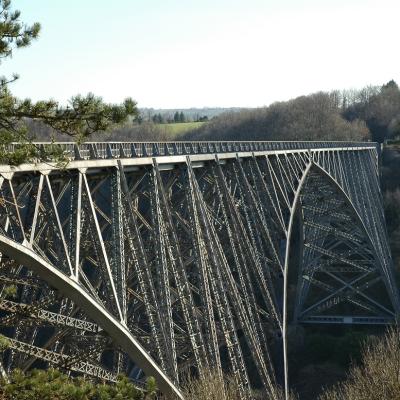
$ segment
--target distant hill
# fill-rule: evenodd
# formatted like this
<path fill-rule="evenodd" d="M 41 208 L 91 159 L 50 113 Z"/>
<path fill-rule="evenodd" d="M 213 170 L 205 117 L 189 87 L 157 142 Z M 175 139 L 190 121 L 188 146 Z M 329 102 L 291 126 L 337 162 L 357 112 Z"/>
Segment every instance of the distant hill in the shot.
<path fill-rule="evenodd" d="M 175 112 L 183 112 L 187 121 L 198 121 L 202 117 L 206 117 L 210 119 L 223 113 L 230 112 L 238 112 L 244 109 L 243 108 L 237 107 L 223 108 L 219 108 L 206 107 L 202 108 L 190 108 L 168 109 L 143 108 L 139 108 L 140 114 L 145 121 L 150 121 L 154 115 L 160 114 L 165 120 L 173 120 Z"/>

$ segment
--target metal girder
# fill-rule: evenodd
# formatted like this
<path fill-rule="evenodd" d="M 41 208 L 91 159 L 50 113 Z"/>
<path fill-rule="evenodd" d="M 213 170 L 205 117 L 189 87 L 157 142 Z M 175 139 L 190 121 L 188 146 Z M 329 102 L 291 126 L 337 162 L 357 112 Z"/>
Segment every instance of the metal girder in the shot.
<path fill-rule="evenodd" d="M 4 299 L 0 299 L 0 309 L 6 311 L 13 313 L 20 314 L 24 317 L 41 320 L 50 324 L 64 326 L 95 333 L 100 332 L 101 328 L 97 325 L 91 322 L 68 316 L 52 312 L 41 308 L 37 308 L 27 304 L 19 303 Z"/>
<path fill-rule="evenodd" d="M 31 355 L 39 359 L 49 362 L 50 364 L 61 368 L 67 365 L 70 370 L 111 382 L 117 382 L 117 375 L 98 366 L 84 361 L 71 362 L 71 357 L 63 354 L 60 354 L 35 346 L 10 338 L 8 340 L 9 344 L 9 348 L 28 355 Z"/>

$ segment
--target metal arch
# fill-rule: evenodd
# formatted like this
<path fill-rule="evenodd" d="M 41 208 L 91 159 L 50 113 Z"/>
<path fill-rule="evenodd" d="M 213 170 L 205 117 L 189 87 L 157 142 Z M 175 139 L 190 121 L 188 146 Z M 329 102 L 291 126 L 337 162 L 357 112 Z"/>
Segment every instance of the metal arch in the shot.
<path fill-rule="evenodd" d="M 90 315 L 93 320 L 129 355 L 148 376 L 154 376 L 161 390 L 165 393 L 183 400 L 183 397 L 179 390 L 157 365 L 137 341 L 123 324 L 118 321 L 108 312 L 89 296 L 85 292 L 73 279 L 69 278 L 43 259 L 30 249 L 0 234 L 0 251 L 4 254 L 18 262 L 29 267 L 43 279 L 77 304 Z"/>
<path fill-rule="evenodd" d="M 385 283 L 388 293 L 391 298 L 394 309 L 397 315 L 400 314 L 400 300 L 397 292 L 392 291 L 388 282 L 386 274 L 384 273 L 380 259 L 377 256 L 376 245 L 372 239 L 370 234 L 365 225 L 364 221 L 351 200 L 348 195 L 337 181 L 332 175 L 321 166 L 317 163 L 313 162 L 313 165 L 330 180 L 341 193 L 347 204 L 351 209 L 356 216 L 363 229 L 364 233 L 368 239 L 370 244 L 374 249 L 374 256 L 376 263 L 381 266 L 381 272 L 384 279 Z"/>
<path fill-rule="evenodd" d="M 332 175 L 322 167 L 319 163 L 312 160 L 309 165 L 301 179 L 299 183 L 291 209 L 290 219 L 288 225 L 287 242 L 285 258 L 285 274 L 287 274 L 287 263 L 289 259 L 290 251 L 290 244 L 291 234 L 293 222 L 297 209 L 298 204 L 298 200 L 305 182 L 308 174 L 310 170 L 316 168 L 328 178 L 335 186 L 341 193 L 347 204 L 355 215 L 360 223 L 365 234 L 368 239 L 370 244 L 374 249 L 376 254 L 375 244 L 372 239 L 365 225 L 364 221 L 355 207 L 352 201 L 342 187 Z M 400 313 L 400 302 L 397 295 L 397 298 L 392 300 L 396 310 Z M 381 266 L 380 260 L 375 255 L 375 259 Z M 391 291 L 387 287 L 389 295 Z M 285 287 L 286 289 L 286 282 Z M 285 298 L 286 301 L 286 295 Z M 285 310 L 285 304 L 284 307 Z"/>
<path fill-rule="evenodd" d="M 367 229 L 363 220 L 348 195 L 334 177 L 327 171 L 311 158 L 310 162 L 306 168 L 297 188 L 293 202 L 290 211 L 290 217 L 287 230 L 287 239 L 285 253 L 284 276 L 283 317 L 283 328 L 282 332 L 283 340 L 284 366 L 285 392 L 287 397 L 289 392 L 288 369 L 287 329 L 288 320 L 287 309 L 287 305 L 288 301 L 287 296 L 288 282 L 289 266 L 291 247 L 292 231 L 295 217 L 299 207 L 299 199 L 305 183 L 311 170 L 316 170 L 323 174 L 323 176 L 327 177 L 332 184 L 339 190 L 347 204 L 356 217 L 361 226 L 366 238 L 368 239 L 370 245 L 374 250 L 374 258 L 376 263 L 381 266 L 380 273 L 385 282 L 386 289 L 391 299 L 396 315 L 400 314 L 400 304 L 397 292 L 393 293 L 388 283 L 388 279 L 382 268 L 381 263 L 377 256 L 375 245 Z"/>
<path fill-rule="evenodd" d="M 290 212 L 290 217 L 287 232 L 286 246 L 285 253 L 284 273 L 283 304 L 283 327 L 282 331 L 283 343 L 284 367 L 284 381 L 285 395 L 288 399 L 289 392 L 288 369 L 288 361 L 287 338 L 287 293 L 289 260 L 291 249 L 290 249 L 293 225 L 294 224 L 294 220 L 299 202 L 299 197 L 310 170 L 313 165 L 313 163 L 311 159 L 305 170 L 297 188 Z"/>

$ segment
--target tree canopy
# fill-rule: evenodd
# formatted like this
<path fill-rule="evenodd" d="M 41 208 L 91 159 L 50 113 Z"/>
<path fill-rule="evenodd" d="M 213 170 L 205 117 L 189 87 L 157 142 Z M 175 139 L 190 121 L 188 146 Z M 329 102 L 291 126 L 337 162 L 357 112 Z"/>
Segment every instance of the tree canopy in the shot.
<path fill-rule="evenodd" d="M 29 99 L 19 99 L 11 94 L 10 85 L 19 78 L 16 74 L 11 77 L 0 77 L 0 162 L 13 164 L 45 156 L 41 154 L 33 142 L 33 138 L 28 135 L 26 125 L 27 119 L 40 121 L 56 131 L 72 137 L 79 143 L 95 132 L 106 131 L 132 118 L 137 117 L 138 113 L 136 102 L 130 98 L 125 99 L 122 104 L 107 104 L 100 98 L 91 93 L 85 96 L 79 95 L 72 97 L 66 107 L 61 106 L 57 101 L 49 100 L 34 102 Z M 0 64 L 12 56 L 13 52 L 17 49 L 29 46 L 35 40 L 39 37 L 41 27 L 39 22 L 29 26 L 20 21 L 21 12 L 17 10 L 12 10 L 11 0 L 0 0 Z M 18 151 L 13 154 L 9 153 L 7 146 L 13 142 L 19 143 Z"/>

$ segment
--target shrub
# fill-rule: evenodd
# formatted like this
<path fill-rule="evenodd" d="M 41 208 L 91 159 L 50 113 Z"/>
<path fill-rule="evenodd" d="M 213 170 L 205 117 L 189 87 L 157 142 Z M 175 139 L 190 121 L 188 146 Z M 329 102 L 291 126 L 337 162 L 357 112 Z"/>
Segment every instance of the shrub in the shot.
<path fill-rule="evenodd" d="M 383 337 L 370 339 L 363 347 L 362 356 L 362 361 L 360 366 L 353 366 L 350 371 L 348 379 L 340 383 L 324 393 L 318 398 L 320 400 L 400 400 L 400 332 L 398 328 L 396 329 L 390 329 Z"/>
<path fill-rule="evenodd" d="M 185 400 L 242 400 L 240 393 L 239 387 L 232 376 L 225 375 L 223 380 L 219 377 L 217 373 L 210 372 L 209 374 L 202 379 L 198 379 L 188 378 L 184 386 L 183 393 Z M 277 387 L 274 396 L 268 395 L 264 392 L 258 391 L 252 391 L 250 394 L 250 398 L 255 400 L 260 399 L 284 400 L 285 398 L 284 394 L 281 388 Z M 288 400 L 296 400 L 295 396 L 291 394 Z"/>

